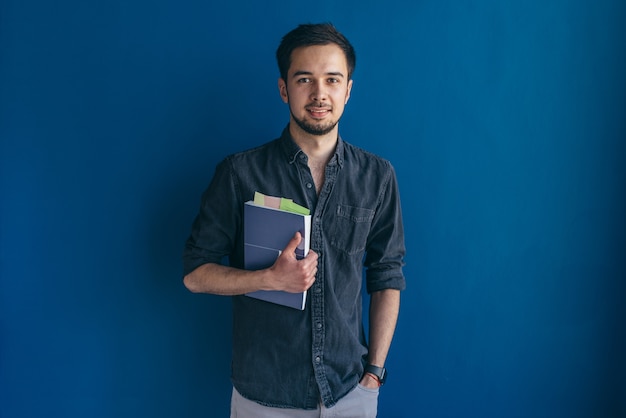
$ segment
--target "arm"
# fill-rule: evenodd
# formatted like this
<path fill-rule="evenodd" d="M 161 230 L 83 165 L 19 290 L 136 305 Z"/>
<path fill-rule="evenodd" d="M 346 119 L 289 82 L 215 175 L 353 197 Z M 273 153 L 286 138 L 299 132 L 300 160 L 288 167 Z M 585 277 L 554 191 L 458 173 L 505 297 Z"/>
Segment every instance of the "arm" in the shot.
<path fill-rule="evenodd" d="M 383 367 L 391 344 L 397 321 L 400 303 L 400 291 L 395 289 L 387 289 L 372 293 L 370 301 L 369 336 L 369 346 L 368 363 L 381 367 Z M 366 374 L 362 378 L 360 383 L 366 387 L 377 388 L 378 384 L 377 380 Z"/>
<path fill-rule="evenodd" d="M 402 269 L 405 252 L 403 224 L 397 180 L 393 168 L 389 165 L 384 184 L 379 187 L 385 190 L 378 205 L 369 236 L 366 252 L 365 265 L 367 269 L 367 291 L 371 294 L 369 312 L 369 344 L 368 363 L 380 367 L 384 366 L 394 333 L 399 312 L 400 298 L 400 291 L 405 288 L 405 280 Z M 378 387 L 378 381 L 365 373 L 361 380 L 362 385 L 368 387 Z"/>
<path fill-rule="evenodd" d="M 294 252 L 301 239 L 300 233 L 296 233 L 273 265 L 266 269 L 255 271 L 249 271 L 212 263 L 208 263 L 200 266 L 184 277 L 184 284 L 191 291 L 195 293 L 208 293 L 222 295 L 237 295 L 260 290 L 280 290 L 295 293 L 307 290 L 313 284 L 317 270 L 317 254 L 313 251 L 309 251 L 308 256 L 301 260 L 297 260 Z"/>

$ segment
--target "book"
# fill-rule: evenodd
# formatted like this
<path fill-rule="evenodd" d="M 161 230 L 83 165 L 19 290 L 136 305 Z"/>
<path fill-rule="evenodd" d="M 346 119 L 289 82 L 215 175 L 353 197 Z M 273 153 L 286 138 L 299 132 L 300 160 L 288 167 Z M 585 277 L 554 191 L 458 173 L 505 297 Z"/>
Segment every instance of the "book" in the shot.
<path fill-rule="evenodd" d="M 272 266 L 284 248 L 293 237 L 296 232 L 300 232 L 302 239 L 295 252 L 298 259 L 306 257 L 310 248 L 311 218 L 309 210 L 296 204 L 289 199 L 270 197 L 255 192 L 255 200 L 244 203 L 244 267 L 248 270 L 259 270 Z M 307 292 L 293 293 L 282 291 L 261 291 L 246 293 L 247 296 L 301 310 L 305 308 Z"/>

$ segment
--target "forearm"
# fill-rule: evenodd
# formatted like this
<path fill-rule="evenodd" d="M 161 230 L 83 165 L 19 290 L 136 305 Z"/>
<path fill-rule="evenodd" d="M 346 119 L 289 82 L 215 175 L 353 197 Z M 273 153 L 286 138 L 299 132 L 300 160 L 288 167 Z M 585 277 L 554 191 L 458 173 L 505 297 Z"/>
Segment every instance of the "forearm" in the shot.
<path fill-rule="evenodd" d="M 400 291 L 395 289 L 388 289 L 372 293 L 370 298 L 369 329 L 369 346 L 368 363 L 381 367 L 384 366 L 386 359 L 394 334 L 398 316 L 400 303 Z"/>
<path fill-rule="evenodd" d="M 207 293 L 221 295 L 238 295 L 263 289 L 267 274 L 267 270 L 249 271 L 212 263 L 208 263 L 200 266 L 184 277 L 184 285 L 191 291 L 195 293 Z"/>
<path fill-rule="evenodd" d="M 266 269 L 251 271 L 229 267 L 213 263 L 209 263 L 202 265 L 184 277 L 184 284 L 191 291 L 195 293 L 208 293 L 222 295 L 238 295 L 261 290 L 276 290 L 297 293 L 306 290 L 313 284 L 317 270 L 317 262 L 318 256 L 312 249 L 304 259 L 298 260 L 294 252 L 301 239 L 300 233 L 296 233 L 273 265 Z"/>

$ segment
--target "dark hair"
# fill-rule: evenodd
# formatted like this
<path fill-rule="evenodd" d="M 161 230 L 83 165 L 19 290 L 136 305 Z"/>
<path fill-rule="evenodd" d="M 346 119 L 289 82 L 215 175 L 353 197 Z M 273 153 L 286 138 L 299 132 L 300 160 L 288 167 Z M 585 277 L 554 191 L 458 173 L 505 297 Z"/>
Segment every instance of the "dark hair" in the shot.
<path fill-rule="evenodd" d="M 283 80 L 287 81 L 287 75 L 291 62 L 291 56 L 293 51 L 299 47 L 319 45 L 335 44 L 341 48 L 346 58 L 348 69 L 348 79 L 351 79 L 356 63 L 356 58 L 354 49 L 346 37 L 342 34 L 330 23 L 323 23 L 319 24 L 302 24 L 285 35 L 282 40 L 276 52 L 276 56 L 278 64 L 280 75 Z"/>

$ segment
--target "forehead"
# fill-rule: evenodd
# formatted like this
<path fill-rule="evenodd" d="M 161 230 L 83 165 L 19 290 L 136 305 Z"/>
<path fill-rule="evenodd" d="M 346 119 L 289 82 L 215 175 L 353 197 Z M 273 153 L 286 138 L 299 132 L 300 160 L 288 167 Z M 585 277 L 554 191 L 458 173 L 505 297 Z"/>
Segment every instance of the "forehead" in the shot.
<path fill-rule="evenodd" d="M 314 74 L 319 73 L 340 73 L 346 76 L 348 71 L 347 66 L 347 61 L 343 50 L 335 44 L 329 44 L 325 45 L 317 45 L 301 47 L 294 49 L 291 55 L 291 63 L 288 74 L 292 75 L 297 72 L 305 72 Z"/>

